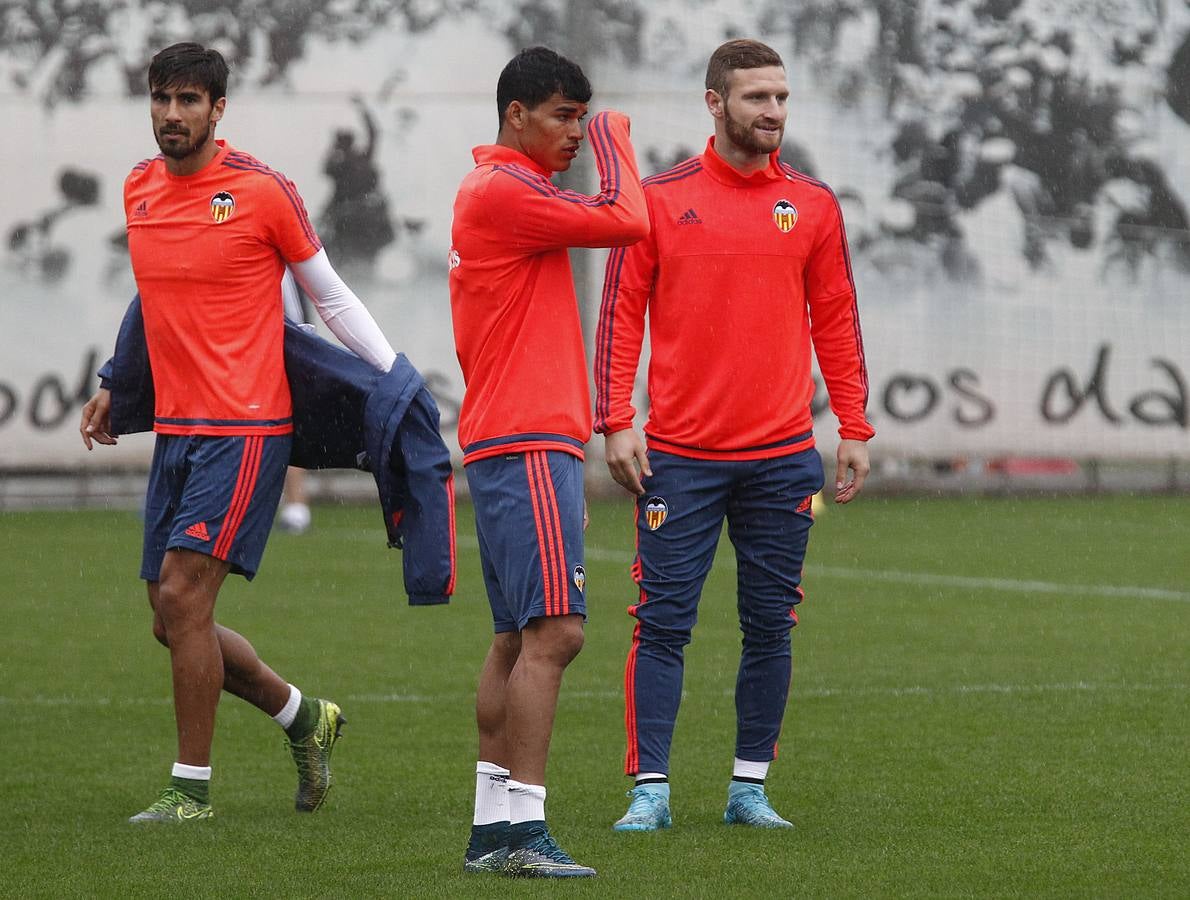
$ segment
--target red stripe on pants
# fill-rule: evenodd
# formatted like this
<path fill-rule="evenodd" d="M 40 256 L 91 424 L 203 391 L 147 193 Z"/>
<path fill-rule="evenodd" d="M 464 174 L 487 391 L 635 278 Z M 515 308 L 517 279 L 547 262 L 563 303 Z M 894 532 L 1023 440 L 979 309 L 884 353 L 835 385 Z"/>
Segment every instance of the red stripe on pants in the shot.
<path fill-rule="evenodd" d="M 639 767 L 639 746 L 636 724 L 635 675 L 637 655 L 639 644 L 640 622 L 634 629 L 632 644 L 625 666 L 625 724 L 627 743 L 625 758 L 625 774 L 637 774 Z"/>

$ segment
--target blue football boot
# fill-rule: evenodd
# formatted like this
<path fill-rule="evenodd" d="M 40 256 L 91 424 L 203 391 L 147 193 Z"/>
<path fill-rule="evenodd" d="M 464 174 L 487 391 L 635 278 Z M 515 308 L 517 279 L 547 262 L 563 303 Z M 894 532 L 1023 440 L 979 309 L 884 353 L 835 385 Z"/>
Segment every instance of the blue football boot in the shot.
<path fill-rule="evenodd" d="M 761 828 L 794 828 L 793 824 L 776 813 L 766 795 L 762 785 L 732 781 L 729 786 L 728 801 L 724 817 L 725 824 L 738 824 Z"/>
<path fill-rule="evenodd" d="M 670 787 L 669 783 L 650 783 L 634 787 L 628 794 L 632 799 L 626 814 L 613 824 L 613 829 L 617 831 L 653 831 L 671 827 L 672 821 L 669 805 Z"/>

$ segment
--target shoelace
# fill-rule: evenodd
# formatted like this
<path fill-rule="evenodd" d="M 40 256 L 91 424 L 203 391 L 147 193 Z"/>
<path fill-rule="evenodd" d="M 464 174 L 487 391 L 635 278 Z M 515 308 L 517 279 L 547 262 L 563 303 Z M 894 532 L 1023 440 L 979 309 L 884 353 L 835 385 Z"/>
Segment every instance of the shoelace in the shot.
<path fill-rule="evenodd" d="M 534 840 L 526 845 L 526 849 L 545 857 L 555 862 L 566 864 L 575 864 L 573 859 L 568 856 L 556 843 L 548 832 L 538 832 Z"/>
<path fill-rule="evenodd" d="M 780 820 L 781 818 L 772 807 L 764 795 L 749 795 L 736 802 L 742 816 L 751 821 L 759 821 Z"/>
<path fill-rule="evenodd" d="M 159 799 L 149 807 L 149 811 L 154 811 L 171 810 L 180 805 L 185 805 L 188 801 L 193 802 L 197 802 L 181 791 L 174 788 L 169 788 L 164 791 Z"/>
<path fill-rule="evenodd" d="M 655 815 L 666 805 L 665 798 L 658 794 L 647 792 L 634 793 L 630 790 L 627 795 L 633 798 L 627 813 L 628 816 Z"/>

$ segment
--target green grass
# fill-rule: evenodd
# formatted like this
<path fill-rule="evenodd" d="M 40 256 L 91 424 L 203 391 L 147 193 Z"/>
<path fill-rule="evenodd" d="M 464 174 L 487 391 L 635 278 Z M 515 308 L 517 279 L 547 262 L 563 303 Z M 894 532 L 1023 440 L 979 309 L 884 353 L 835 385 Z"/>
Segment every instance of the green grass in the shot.
<path fill-rule="evenodd" d="M 769 790 L 778 810 L 798 824 L 793 833 L 756 833 L 720 824 L 735 734 L 732 695 L 738 650 L 732 558 L 726 544 L 704 594 L 672 760 L 674 829 L 655 835 L 614 834 L 609 824 L 624 811 L 621 670 L 630 635 L 628 561 L 632 538 L 625 502 L 593 504 L 588 561 L 588 644 L 567 675 L 551 755 L 549 817 L 564 846 L 601 873 L 594 882 L 561 886 L 462 876 L 460 866 L 471 815 L 474 758 L 473 689 L 490 633 L 469 509 L 460 509 L 460 576 L 456 600 L 447 608 L 409 608 L 403 598 L 399 552 L 385 550 L 378 512 L 359 508 L 317 508 L 314 531 L 300 539 L 276 533 L 256 583 L 230 578 L 219 605 L 220 620 L 244 632 L 273 667 L 307 691 L 338 700 L 350 722 L 336 754 L 336 787 L 323 811 L 305 818 L 292 811 L 293 774 L 277 726 L 236 699 L 220 705 L 214 760 L 216 821 L 200 828 L 135 830 L 123 823 L 163 786 L 174 749 L 167 653 L 153 641 L 143 587 L 136 581 L 140 523 L 132 514 L 92 512 L 0 514 L 0 708 L 4 767 L 0 780 L 0 897 L 374 897 L 567 896 L 597 897 L 1190 896 L 1189 805 L 1190 505 L 1177 498 L 918 500 L 865 498 L 845 509 L 830 508 L 814 528 L 800 626 L 794 634 L 794 685 Z"/>

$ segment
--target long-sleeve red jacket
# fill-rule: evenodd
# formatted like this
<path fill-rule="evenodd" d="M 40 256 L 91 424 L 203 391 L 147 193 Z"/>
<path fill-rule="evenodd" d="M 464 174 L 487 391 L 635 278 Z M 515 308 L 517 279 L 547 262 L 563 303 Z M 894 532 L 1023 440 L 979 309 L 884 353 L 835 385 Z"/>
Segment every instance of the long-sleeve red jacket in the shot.
<path fill-rule="evenodd" d="M 644 241 L 612 252 L 607 265 L 594 362 L 596 392 L 595 431 L 609 434 L 632 426 L 635 413 L 632 396 L 647 316 L 650 336 L 648 444 L 660 450 L 694 458 L 753 459 L 780 456 L 813 446 L 811 352 L 816 355 L 843 438 L 866 440 L 875 434 L 865 415 L 868 385 L 858 311 L 845 233 L 838 202 L 829 187 L 780 163 L 775 152 L 766 169 L 745 177 L 717 154 L 712 138 L 704 153 L 643 182 L 652 232 Z"/>
<path fill-rule="evenodd" d="M 455 201 L 449 283 L 456 348 L 466 385 L 458 428 L 465 464 L 492 455 L 542 449 L 561 450 L 579 456 L 591 433 L 591 398 L 578 308 L 567 248 L 572 247 L 610 247 L 633 243 L 647 234 L 648 222 L 635 158 L 629 139 L 629 120 L 621 113 L 606 111 L 592 117 L 587 133 L 601 177 L 600 193 L 589 196 L 555 187 L 547 171 L 516 150 L 495 144 L 473 149 L 476 167 L 462 182 Z"/>

